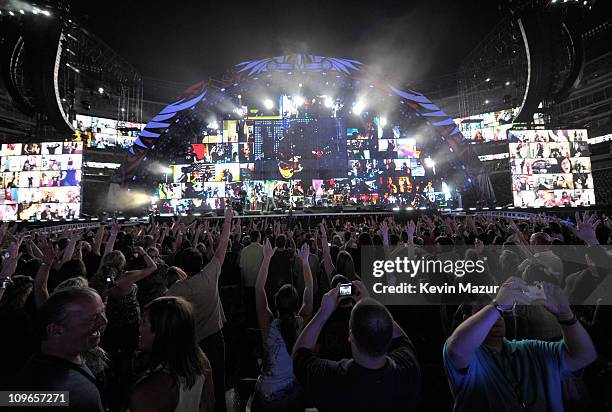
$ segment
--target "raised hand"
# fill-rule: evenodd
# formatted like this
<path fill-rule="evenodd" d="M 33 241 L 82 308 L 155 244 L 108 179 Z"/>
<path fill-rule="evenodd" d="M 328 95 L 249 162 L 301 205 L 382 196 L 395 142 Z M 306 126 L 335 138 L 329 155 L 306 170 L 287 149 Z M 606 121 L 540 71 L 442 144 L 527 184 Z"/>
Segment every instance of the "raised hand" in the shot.
<path fill-rule="evenodd" d="M 116 237 L 118 234 L 120 230 L 120 227 L 118 223 L 117 219 L 113 219 L 113 221 L 111 227 L 110 235 L 114 237 Z"/>
<path fill-rule="evenodd" d="M 321 236 L 322 240 L 327 240 L 327 235 L 324 220 L 319 226 L 321 232 Z"/>
<path fill-rule="evenodd" d="M 595 215 L 590 216 L 587 210 L 581 218 L 580 213 L 576 212 L 575 216 L 576 220 L 576 229 L 570 227 L 575 235 L 590 245 L 594 245 L 599 244 L 596 235 L 596 230 L 601 222 Z"/>
<path fill-rule="evenodd" d="M 383 240 L 387 239 L 388 241 L 389 230 L 388 225 L 386 220 L 384 220 L 381 225 L 380 233 L 383 238 Z"/>
<path fill-rule="evenodd" d="M 335 311 L 338 305 L 339 288 L 338 286 L 328 291 L 328 292 L 323 295 L 321 302 L 320 309 L 319 309 L 322 314 L 328 317 Z"/>
<path fill-rule="evenodd" d="M 413 238 L 416 231 L 416 226 L 414 222 L 415 221 L 410 220 L 408 223 L 406 230 L 407 230 L 408 238 L 409 242 Z"/>
<path fill-rule="evenodd" d="M 355 293 L 353 297 L 356 302 L 360 301 L 362 299 L 369 297 L 369 293 L 366 287 L 361 281 L 357 280 L 352 282 L 352 284 L 355 289 Z"/>
<path fill-rule="evenodd" d="M 560 320 L 568 320 L 572 318 L 573 314 L 571 310 L 566 292 L 558 286 L 544 282 L 542 283 L 546 299 L 542 304 L 546 309 Z"/>
<path fill-rule="evenodd" d="M 310 248 L 308 244 L 308 242 L 304 242 L 300 249 L 299 254 L 300 259 L 301 259 L 304 264 L 308 264 L 309 257 L 310 253 Z"/>
<path fill-rule="evenodd" d="M 48 265 L 50 265 L 54 262 L 58 255 L 58 247 L 50 241 L 44 238 L 42 238 L 40 242 L 39 247 L 43 255 L 43 262 Z"/>
<path fill-rule="evenodd" d="M 276 250 L 276 247 L 272 248 L 272 246 L 269 239 L 266 239 L 263 246 L 263 254 L 264 258 L 270 259 L 274 254 Z"/>
<path fill-rule="evenodd" d="M 527 289 L 527 284 L 523 279 L 516 277 L 510 277 L 499 287 L 498 293 L 495 299 L 496 302 L 504 311 L 512 308 L 514 304 L 529 304 L 530 302 L 528 298 L 524 293 Z"/>
<path fill-rule="evenodd" d="M 225 222 L 231 222 L 234 216 L 233 210 L 230 204 L 225 209 L 224 216 Z"/>

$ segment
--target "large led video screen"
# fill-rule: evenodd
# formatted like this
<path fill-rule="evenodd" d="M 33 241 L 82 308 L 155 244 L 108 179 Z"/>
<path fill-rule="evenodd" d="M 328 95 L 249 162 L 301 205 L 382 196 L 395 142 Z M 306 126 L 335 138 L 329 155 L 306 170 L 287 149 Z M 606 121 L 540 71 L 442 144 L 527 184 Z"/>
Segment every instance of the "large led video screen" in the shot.
<path fill-rule="evenodd" d="M 176 213 L 221 208 L 226 202 L 240 199 L 252 208 L 259 208 L 271 202 L 287 205 L 326 205 L 342 203 L 373 204 L 421 207 L 432 203 L 445 207 L 450 198 L 449 190 L 444 190 L 432 164 L 428 164 L 418 146 L 415 136 L 395 125 L 381 126 L 380 119 L 374 118 L 369 122 L 359 120 L 352 124 L 346 119 L 331 117 L 309 118 L 293 118 L 223 120 L 215 124 L 216 130 L 209 130 L 199 143 L 193 143 L 184 160 L 171 166 L 158 188 L 158 210 L 162 213 Z"/>
<path fill-rule="evenodd" d="M 73 126 L 75 130 L 75 136 L 77 141 L 83 141 L 86 147 L 91 148 L 103 149 L 112 148 L 121 148 L 126 149 L 131 147 L 146 124 L 130 122 L 79 114 L 78 113 L 73 121 Z"/>
<path fill-rule="evenodd" d="M 0 154 L 0 168 L 2 175 L 0 182 L 0 221 L 55 219 L 71 219 L 78 218 L 80 214 L 83 148 L 83 142 L 44 142 L 42 143 L 20 143 L 2 144 Z"/>
<path fill-rule="evenodd" d="M 580 129 L 574 130 L 510 130 L 508 136 L 514 206 L 521 207 L 589 206 L 595 204 L 595 198 L 587 131 Z"/>
<path fill-rule="evenodd" d="M 503 141 L 507 140 L 507 131 L 511 128 L 514 117 L 514 110 L 510 109 L 492 112 L 489 112 L 462 118 L 456 118 L 455 121 L 464 137 L 473 143 L 490 142 Z"/>

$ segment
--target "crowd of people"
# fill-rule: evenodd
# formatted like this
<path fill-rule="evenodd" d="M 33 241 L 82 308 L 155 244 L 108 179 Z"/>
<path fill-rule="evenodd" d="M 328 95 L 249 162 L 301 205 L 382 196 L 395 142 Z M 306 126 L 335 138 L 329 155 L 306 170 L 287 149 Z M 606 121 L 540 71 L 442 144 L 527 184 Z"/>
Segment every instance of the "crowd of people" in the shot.
<path fill-rule="evenodd" d="M 1 353 L 0 388 L 16 393 L 26 391 L 69 391 L 70 411 L 303 411 L 310 407 L 322 411 L 396 411 L 419 410 L 492 411 L 603 411 L 612 408 L 612 333 L 609 326 L 612 314 L 604 296 L 588 301 L 595 291 L 605 291 L 612 265 L 612 253 L 608 253 L 612 221 L 604 215 L 576 214 L 574 221 L 543 217 L 515 221 L 486 216 L 448 217 L 437 214 L 392 217 L 387 215 L 267 218 L 263 216 L 240 217 L 228 206 L 223 219 L 170 220 L 120 225 L 116 220 L 81 230 L 27 232 L 5 223 L 0 227 L 1 257 L 0 296 Z M 496 295 L 476 297 L 467 304 L 384 306 L 367 288 L 368 268 L 361 258 L 368 247 L 385 258 L 485 260 L 485 283 L 498 286 Z M 542 288 L 546 299 L 539 305 L 530 305 L 527 293 L 534 284 Z M 340 293 L 350 283 L 351 294 Z"/>

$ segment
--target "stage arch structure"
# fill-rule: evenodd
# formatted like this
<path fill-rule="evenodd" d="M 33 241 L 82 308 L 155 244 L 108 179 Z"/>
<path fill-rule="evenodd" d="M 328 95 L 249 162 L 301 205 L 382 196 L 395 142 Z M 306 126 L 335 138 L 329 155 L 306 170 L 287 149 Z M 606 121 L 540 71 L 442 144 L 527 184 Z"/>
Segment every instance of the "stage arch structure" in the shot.
<path fill-rule="evenodd" d="M 247 98 L 253 100 L 265 95 L 268 90 L 277 86 L 289 95 L 315 89 L 320 85 L 328 85 L 337 94 L 341 92 L 346 104 L 339 105 L 339 113 L 347 116 L 352 109 L 348 102 L 357 100 L 360 94 L 375 94 L 379 105 L 391 107 L 399 113 L 411 112 L 429 126 L 426 145 L 433 142 L 445 150 L 444 156 L 454 164 L 453 168 L 463 181 L 461 189 L 464 193 L 464 206 L 471 206 L 465 199 L 473 199 L 474 204 L 495 205 L 495 197 L 486 170 L 453 120 L 426 96 L 413 90 L 400 88 L 367 76 L 367 66 L 356 60 L 301 54 L 287 55 L 239 63 L 219 80 L 202 81 L 188 88 L 179 99 L 167 106 L 148 122 L 140 136 L 135 142 L 117 177 L 124 186 L 146 185 L 150 176 L 146 164 L 153 162 L 163 162 L 164 157 L 181 145 L 188 146 L 193 135 L 191 129 L 196 130 L 201 126 L 202 118 L 198 119 L 199 114 L 226 110 L 235 116 L 236 110 Z M 182 136 L 176 130 L 180 130 L 188 136 Z M 263 120 L 266 113 L 260 113 Z"/>

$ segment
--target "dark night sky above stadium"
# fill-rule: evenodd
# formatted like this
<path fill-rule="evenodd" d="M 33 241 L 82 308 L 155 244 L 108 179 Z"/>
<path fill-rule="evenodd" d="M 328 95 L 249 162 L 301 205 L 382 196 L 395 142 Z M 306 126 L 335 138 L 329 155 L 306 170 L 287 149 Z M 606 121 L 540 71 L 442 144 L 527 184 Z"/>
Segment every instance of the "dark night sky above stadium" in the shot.
<path fill-rule="evenodd" d="M 241 61 L 269 57 L 296 52 L 357 59 L 384 71 L 388 80 L 404 83 L 455 72 L 462 59 L 501 19 L 497 1 L 469 0 L 404 0 L 353 2 L 335 0 L 317 1 L 274 1 L 241 3 L 229 0 L 207 1 L 141 1 L 107 0 L 103 1 L 73 1 L 73 11 L 78 15 L 87 17 L 83 25 L 102 39 L 137 68 L 144 76 L 185 83 L 221 74 L 225 69 Z"/>

